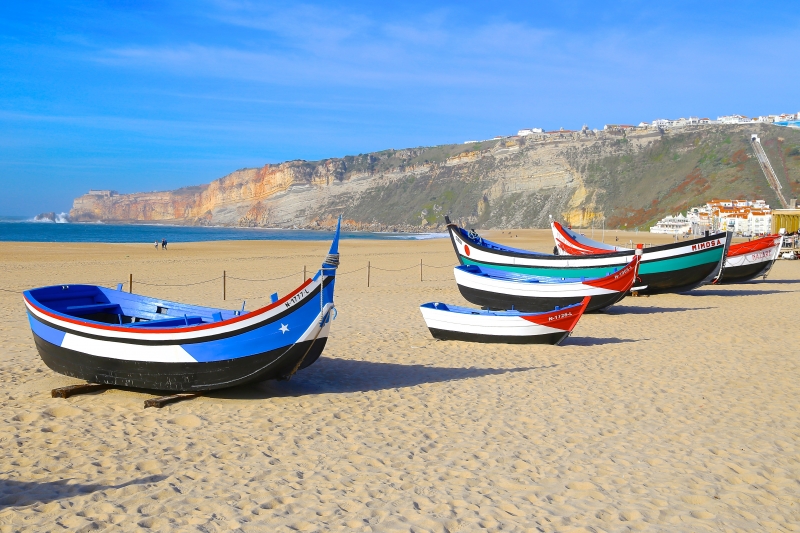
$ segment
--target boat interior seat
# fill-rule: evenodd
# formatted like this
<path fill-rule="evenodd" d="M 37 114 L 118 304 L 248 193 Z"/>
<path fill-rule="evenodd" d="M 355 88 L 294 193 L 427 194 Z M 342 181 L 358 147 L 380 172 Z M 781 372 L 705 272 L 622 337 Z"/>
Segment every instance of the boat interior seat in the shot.
<path fill-rule="evenodd" d="M 202 317 L 198 316 L 187 316 L 183 317 L 176 317 L 163 319 L 149 320 L 151 321 L 133 323 L 128 326 L 130 327 L 145 328 L 151 328 L 168 327 L 190 325 L 194 325 L 203 323 Z"/>
<path fill-rule="evenodd" d="M 116 303 L 101 303 L 97 304 L 79 305 L 66 306 L 65 310 L 68 314 L 77 315 L 75 316 L 101 313 L 118 314 L 122 314 L 121 307 Z"/>

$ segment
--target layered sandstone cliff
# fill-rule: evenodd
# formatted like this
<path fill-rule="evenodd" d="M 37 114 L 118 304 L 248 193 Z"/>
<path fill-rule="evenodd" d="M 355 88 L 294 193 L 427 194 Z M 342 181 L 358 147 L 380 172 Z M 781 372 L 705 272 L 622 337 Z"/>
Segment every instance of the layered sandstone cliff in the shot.
<path fill-rule="evenodd" d="M 768 187 L 762 187 L 757 165 L 736 151 L 746 151 L 749 128 L 714 126 L 669 133 L 649 132 L 604 134 L 571 132 L 541 140 L 511 138 L 473 144 L 386 151 L 314 162 L 292 161 L 255 169 L 241 169 L 208 184 L 171 191 L 117 195 L 109 191 L 94 191 L 75 200 L 70 216 L 73 221 L 154 222 L 215 225 L 311 228 L 330 225 L 336 215 L 343 213 L 350 228 L 381 230 L 419 230 L 441 227 L 444 213 L 469 225 L 497 227 L 546 227 L 550 215 L 581 227 L 605 219 L 619 226 L 642 224 L 662 213 L 685 209 L 686 203 L 705 194 L 757 196 L 771 200 Z M 800 160 L 790 152 L 794 142 L 800 145 L 800 134 L 775 127 L 759 126 L 766 148 L 774 150 L 790 190 L 799 188 Z"/>

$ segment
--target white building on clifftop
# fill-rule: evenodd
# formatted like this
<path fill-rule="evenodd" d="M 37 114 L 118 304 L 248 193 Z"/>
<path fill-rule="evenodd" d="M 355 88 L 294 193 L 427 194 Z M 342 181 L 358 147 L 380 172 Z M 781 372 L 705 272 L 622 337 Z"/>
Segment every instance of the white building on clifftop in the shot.
<path fill-rule="evenodd" d="M 682 235 L 689 234 L 692 228 L 692 224 L 688 218 L 682 214 L 679 213 L 674 216 L 669 215 L 661 220 L 654 226 L 650 228 L 650 233 L 663 234 Z"/>

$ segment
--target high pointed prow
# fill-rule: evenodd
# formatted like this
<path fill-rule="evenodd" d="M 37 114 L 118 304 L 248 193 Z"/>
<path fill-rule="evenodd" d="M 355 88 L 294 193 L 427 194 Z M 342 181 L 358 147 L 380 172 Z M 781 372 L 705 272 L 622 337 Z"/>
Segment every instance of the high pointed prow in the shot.
<path fill-rule="evenodd" d="M 326 271 L 325 275 L 332 275 L 334 270 L 339 266 L 339 250 L 338 250 L 341 228 L 342 217 L 341 214 L 338 218 L 337 225 L 329 252 L 321 268 Z"/>

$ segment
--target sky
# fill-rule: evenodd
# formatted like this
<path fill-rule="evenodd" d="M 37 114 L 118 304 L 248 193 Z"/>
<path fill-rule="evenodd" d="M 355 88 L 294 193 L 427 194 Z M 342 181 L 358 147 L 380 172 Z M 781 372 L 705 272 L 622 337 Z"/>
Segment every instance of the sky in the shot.
<path fill-rule="evenodd" d="M 43 211 L 68 211 L 74 198 L 91 189 L 115 189 L 123 193 L 171 189 L 208 182 L 238 169 L 297 159 L 315 160 L 387 149 L 454 143 L 511 134 L 522 128 L 571 129 L 690 116 L 751 115 L 800 112 L 800 2 L 591 2 L 417 2 L 377 3 L 197 1 L 61 1 L 3 2 L 0 6 L 0 215 L 32 216 Z"/>

